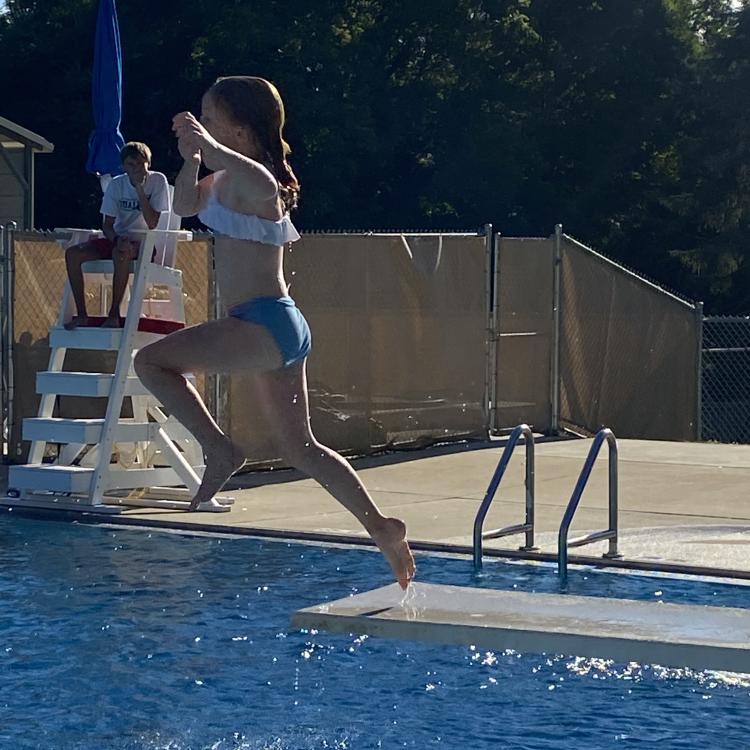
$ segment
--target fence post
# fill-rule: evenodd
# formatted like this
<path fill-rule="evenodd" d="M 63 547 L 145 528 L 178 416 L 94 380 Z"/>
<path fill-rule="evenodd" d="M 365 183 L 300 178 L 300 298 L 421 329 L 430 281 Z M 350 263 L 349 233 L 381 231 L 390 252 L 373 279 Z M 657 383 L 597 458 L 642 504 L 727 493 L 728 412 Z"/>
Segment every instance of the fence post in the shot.
<path fill-rule="evenodd" d="M 0 453 L 3 462 L 7 462 L 8 452 L 8 435 L 6 421 L 6 407 L 7 401 L 5 367 L 5 349 L 4 344 L 6 337 L 5 303 L 6 249 L 6 227 L 0 227 L 0 342 L 3 342 L 0 346 Z"/>
<path fill-rule="evenodd" d="M 207 389 L 207 407 L 221 429 L 226 431 L 226 427 L 222 407 L 222 399 L 223 377 L 222 373 L 213 373 L 208 376 Z M 208 320 L 217 320 L 220 316 L 220 303 L 216 281 L 214 250 L 214 240 L 212 235 L 209 241 L 208 264 Z"/>
<path fill-rule="evenodd" d="M 488 436 L 494 433 L 497 429 L 497 410 L 496 406 L 497 392 L 497 348 L 498 342 L 497 329 L 499 300 L 498 299 L 499 287 L 497 283 L 498 273 L 498 254 L 496 249 L 498 242 L 498 236 L 494 234 L 492 224 L 486 224 L 484 228 L 486 261 L 486 296 L 487 314 L 485 396 L 484 400 L 485 420 L 485 429 Z"/>
<path fill-rule="evenodd" d="M 15 250 L 14 244 L 15 238 L 16 223 L 11 221 L 5 224 L 2 230 L 3 239 L 2 244 L 3 251 L 2 260 L 2 329 L 2 413 L 3 455 L 6 460 L 10 459 L 10 443 L 12 435 L 14 388 L 13 351 L 14 336 L 13 307 L 14 290 Z"/>
<path fill-rule="evenodd" d="M 702 391 L 703 377 L 703 340 L 704 308 L 703 301 L 695 302 L 696 334 L 697 343 L 696 360 L 696 413 L 695 417 L 696 433 L 695 439 L 698 441 L 702 440 L 702 421 L 703 399 Z"/>
<path fill-rule="evenodd" d="M 561 295 L 560 291 L 562 252 L 562 224 L 556 224 L 554 232 L 553 288 L 553 332 L 550 386 L 551 390 L 550 397 L 551 407 L 550 434 L 555 435 L 559 434 L 560 390 L 560 346 L 561 342 L 560 319 L 560 311 Z"/>

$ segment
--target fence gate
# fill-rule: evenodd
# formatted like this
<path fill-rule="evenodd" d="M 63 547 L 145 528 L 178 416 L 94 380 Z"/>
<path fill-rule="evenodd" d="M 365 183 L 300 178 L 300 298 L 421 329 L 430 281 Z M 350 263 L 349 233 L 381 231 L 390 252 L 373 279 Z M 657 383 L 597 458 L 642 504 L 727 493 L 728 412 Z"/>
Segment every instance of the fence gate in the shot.
<path fill-rule="evenodd" d="M 735 316 L 706 316 L 703 323 L 701 410 L 702 416 L 702 439 L 723 442 L 750 443 L 750 318 Z"/>

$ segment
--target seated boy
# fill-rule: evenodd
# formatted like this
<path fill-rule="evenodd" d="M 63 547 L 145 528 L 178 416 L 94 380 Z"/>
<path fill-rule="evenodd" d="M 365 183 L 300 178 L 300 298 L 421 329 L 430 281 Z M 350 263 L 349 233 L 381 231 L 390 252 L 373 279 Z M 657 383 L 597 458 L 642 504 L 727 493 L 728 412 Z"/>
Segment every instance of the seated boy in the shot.
<path fill-rule="evenodd" d="M 112 302 L 107 318 L 101 325 L 108 327 L 122 327 L 119 309 L 127 285 L 130 262 L 137 257 L 140 241 L 129 234 L 135 231 L 143 231 L 156 228 L 162 211 L 170 211 L 167 179 L 163 173 L 150 171 L 151 151 L 144 143 L 129 142 L 121 149 L 120 156 L 125 174 L 114 177 L 105 191 L 101 206 L 104 237 L 66 248 L 66 266 L 77 313 L 64 327 L 69 330 L 89 324 L 85 301 L 83 274 L 81 266 L 86 261 L 112 258 L 114 265 L 112 292 Z"/>

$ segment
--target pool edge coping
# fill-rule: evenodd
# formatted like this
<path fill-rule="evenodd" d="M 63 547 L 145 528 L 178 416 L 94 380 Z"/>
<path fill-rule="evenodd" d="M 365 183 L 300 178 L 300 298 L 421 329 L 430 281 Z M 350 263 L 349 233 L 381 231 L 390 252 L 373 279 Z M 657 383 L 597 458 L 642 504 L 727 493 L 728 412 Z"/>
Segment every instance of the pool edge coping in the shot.
<path fill-rule="evenodd" d="M 222 524 L 208 524 L 197 522 L 163 521 L 156 519 L 130 518 L 120 515 L 62 509 L 56 510 L 8 505 L 0 507 L 0 511 L 13 512 L 25 517 L 32 517 L 94 525 L 102 524 L 137 528 L 194 532 L 202 534 L 244 536 L 249 537 L 348 545 L 378 549 L 370 538 L 338 532 L 319 532 L 251 527 L 239 527 Z M 568 554 L 569 564 L 590 567 L 640 571 L 750 581 L 750 570 L 723 568 L 677 563 L 607 558 L 582 555 Z M 557 554 L 550 552 L 530 552 L 514 548 L 484 548 L 484 557 L 550 563 L 557 563 Z M 412 550 L 423 552 L 435 552 L 471 556 L 474 550 L 470 545 L 409 539 Z"/>

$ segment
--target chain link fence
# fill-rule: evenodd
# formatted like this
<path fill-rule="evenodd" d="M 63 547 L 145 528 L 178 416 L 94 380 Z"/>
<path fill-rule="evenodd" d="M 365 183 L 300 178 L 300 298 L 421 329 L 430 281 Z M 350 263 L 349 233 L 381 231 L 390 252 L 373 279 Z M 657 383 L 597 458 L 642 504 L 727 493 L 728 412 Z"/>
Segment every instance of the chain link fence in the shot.
<path fill-rule="evenodd" d="M 313 346 L 308 365 L 311 420 L 313 430 L 322 442 L 343 452 L 362 454 L 395 447 L 415 447 L 445 440 L 488 436 L 486 365 L 487 304 L 485 286 L 491 238 L 473 233 L 432 234 L 428 233 L 310 233 L 286 250 L 285 267 L 292 294 L 311 325 Z M 221 379 L 226 383 L 222 424 L 232 435 L 242 435 L 246 451 L 257 464 L 273 458 L 272 434 L 248 393 L 252 385 L 243 374 Z"/>
<path fill-rule="evenodd" d="M 588 433 L 607 425 L 623 438 L 689 440 L 704 439 L 750 441 L 747 418 L 739 411 L 750 402 L 750 324 L 747 319 L 707 319 L 703 355 L 703 395 L 701 411 L 701 307 L 680 299 L 561 233 L 545 238 L 504 238 L 487 228 L 486 234 L 374 233 L 312 233 L 286 252 L 285 264 L 295 297 L 311 323 L 315 343 L 308 367 L 313 425 L 323 441 L 344 452 L 365 453 L 397 446 L 414 446 L 497 433 L 526 421 L 538 432 L 553 434 L 567 426 Z M 39 398 L 35 392 L 35 373 L 46 369 L 49 356 L 48 331 L 56 319 L 66 277 L 63 252 L 51 232 L 5 234 L 2 270 L 2 386 L 5 453 L 13 461 L 23 461 L 22 418 L 36 415 Z M 247 395 L 249 388 L 242 375 L 199 377 L 197 386 L 224 429 L 247 435 L 253 464 L 273 462 L 269 433 Z M 182 273 L 187 323 L 192 325 L 224 314 L 214 291 L 211 235 L 195 234 L 192 242 L 180 243 L 176 262 Z M 69 351 L 64 369 L 102 371 L 113 367 L 116 353 Z M 60 397 L 57 415 L 80 418 L 103 416 L 102 400 Z"/>
<path fill-rule="evenodd" d="M 474 233 L 426 234 L 425 233 L 304 234 L 302 241 L 287 249 L 285 264 L 295 298 L 311 324 L 314 344 L 308 367 L 312 425 L 322 441 L 343 452 L 361 454 L 398 446 L 415 446 L 457 438 L 486 437 L 488 431 L 486 363 L 487 302 L 485 291 L 491 236 Z M 64 253 L 53 233 L 23 232 L 14 236 L 15 286 L 7 308 L 17 317 L 9 332 L 13 360 L 10 369 L 16 382 L 6 455 L 16 462 L 24 461 L 29 446 L 22 439 L 23 418 L 37 415 L 36 373 L 47 369 L 50 353 L 48 332 L 57 319 L 66 278 Z M 269 430 L 248 394 L 253 390 L 245 375 L 203 376 L 196 372 L 197 387 L 222 426 L 241 441 L 253 465 L 266 465 L 276 460 Z M 176 264 L 181 271 L 187 325 L 193 325 L 224 314 L 215 293 L 211 235 L 195 233 L 193 241 L 179 243 Z M 117 353 L 68 350 L 65 371 L 113 372 Z M 57 399 L 55 416 L 74 418 L 102 418 L 105 408 L 104 400 L 64 396 Z M 92 310 L 102 292 L 88 289 Z M 150 293 L 158 300 L 159 288 Z"/>
<path fill-rule="evenodd" d="M 702 418 L 702 439 L 730 443 L 750 443 L 750 318 L 731 316 L 708 316 L 704 318 L 703 330 L 701 408 Z"/>
<path fill-rule="evenodd" d="M 546 433 L 553 432 L 552 369 L 554 330 L 553 242 L 547 238 L 514 238 L 498 236 L 496 240 L 492 294 L 493 298 L 491 328 L 492 341 L 491 358 L 495 380 L 490 390 L 494 397 L 492 403 L 492 428 L 497 432 L 511 428 L 520 423 L 527 423 L 537 432 Z"/>
<path fill-rule="evenodd" d="M 700 438 L 699 399 L 702 306 L 682 299 L 565 235 L 554 238 L 559 271 L 559 396 L 559 421 L 593 432 L 606 425 L 619 437 L 659 440 L 696 440 Z"/>
<path fill-rule="evenodd" d="M 537 432 L 556 434 L 565 427 L 586 435 L 607 425 L 620 437 L 673 440 L 696 440 L 700 434 L 698 409 L 701 307 L 674 295 L 565 235 L 559 229 L 549 238 L 497 238 L 493 272 L 490 357 L 495 378 L 492 385 L 491 424 L 497 432 L 526 421 Z"/>

